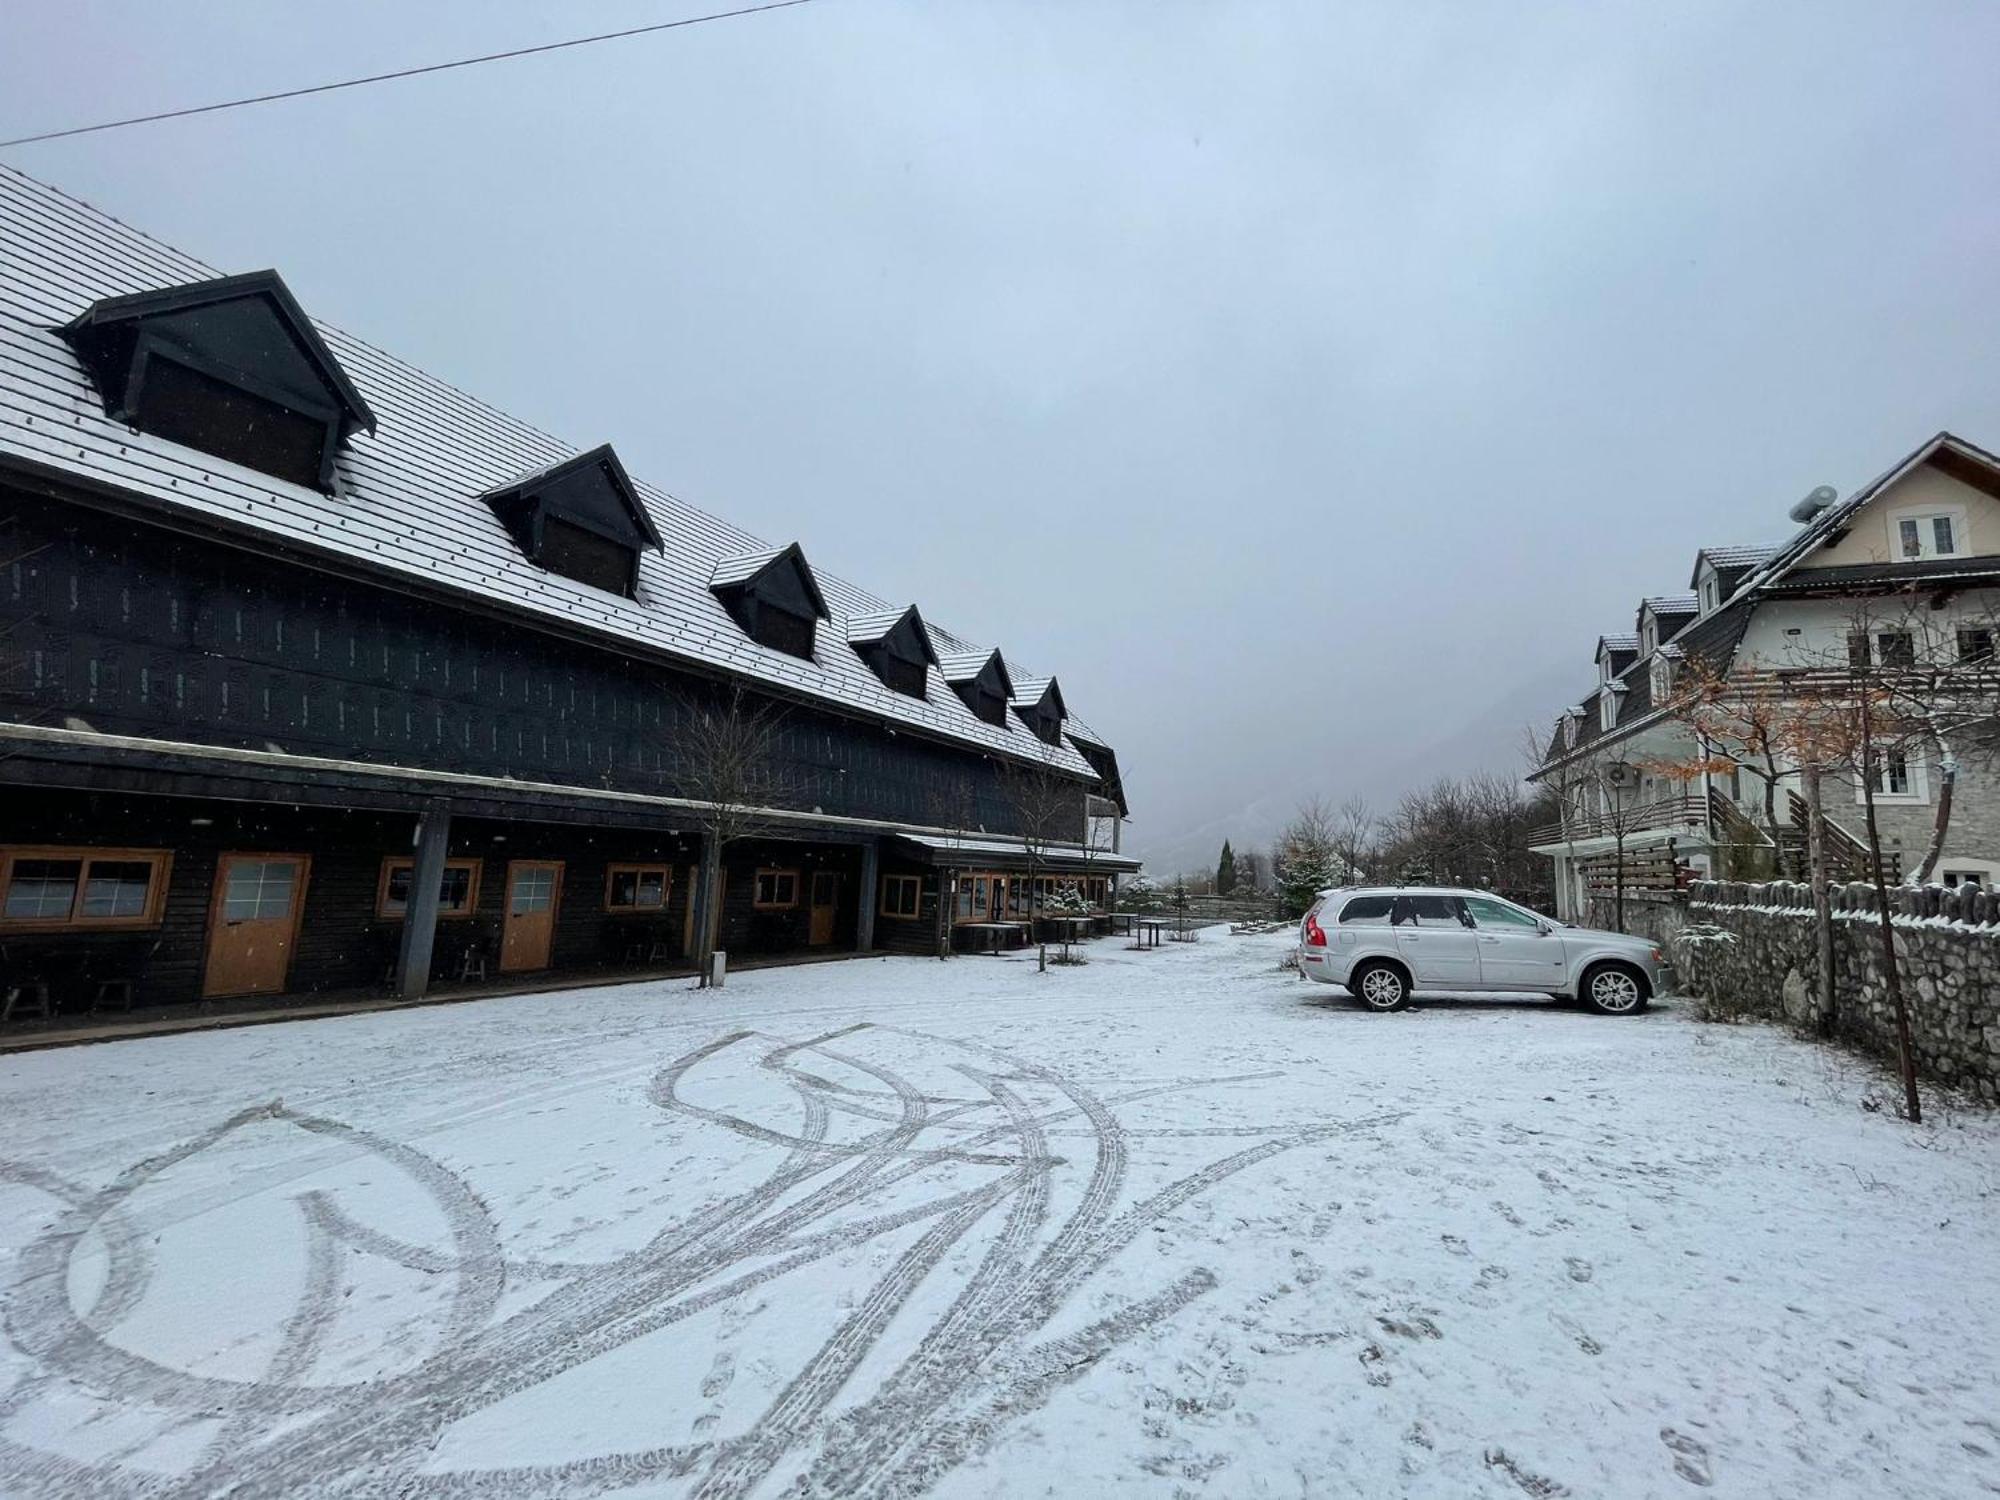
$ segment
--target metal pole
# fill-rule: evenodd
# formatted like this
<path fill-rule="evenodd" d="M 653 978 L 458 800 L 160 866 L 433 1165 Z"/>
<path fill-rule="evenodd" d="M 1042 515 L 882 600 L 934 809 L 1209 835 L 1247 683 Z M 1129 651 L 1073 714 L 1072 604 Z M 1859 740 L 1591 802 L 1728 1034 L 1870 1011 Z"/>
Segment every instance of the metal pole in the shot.
<path fill-rule="evenodd" d="M 417 1000 L 427 993 L 450 829 L 449 803 L 437 802 L 421 815 L 414 834 L 414 857 L 397 965 L 395 992 L 403 1000 Z"/>

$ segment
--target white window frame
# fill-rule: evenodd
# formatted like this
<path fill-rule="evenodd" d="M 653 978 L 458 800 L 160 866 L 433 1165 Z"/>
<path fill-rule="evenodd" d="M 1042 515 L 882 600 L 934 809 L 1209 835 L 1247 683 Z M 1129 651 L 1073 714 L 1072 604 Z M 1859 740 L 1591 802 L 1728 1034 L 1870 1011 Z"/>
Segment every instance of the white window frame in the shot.
<path fill-rule="evenodd" d="M 1580 729 L 1581 715 L 1573 710 L 1563 715 L 1563 739 L 1566 748 L 1573 748 L 1577 741 Z"/>
<path fill-rule="evenodd" d="M 1922 756 L 1907 754 L 1904 758 L 1907 770 L 1909 789 L 1901 793 L 1885 790 L 1879 784 L 1873 798 L 1878 805 L 1923 805 L 1929 802 L 1927 768 Z M 1857 776 L 1853 798 L 1858 806 L 1865 802 L 1864 790 Z"/>
<path fill-rule="evenodd" d="M 1699 611 L 1703 616 L 1712 612 L 1720 606 L 1719 577 L 1712 567 L 1704 571 L 1698 584 Z"/>
<path fill-rule="evenodd" d="M 1888 556 L 1892 562 L 1916 562 L 1968 556 L 1967 508 L 1961 505 L 1908 506 L 1889 511 L 1887 516 L 1888 540 Z M 1930 523 L 1939 518 L 1950 519 L 1952 527 L 1954 546 L 1953 551 L 1941 552 L 1935 549 L 1935 533 Z M 1903 549 L 1901 531 L 1904 522 L 1916 522 L 1920 549 L 1914 557 L 1906 555 Z"/>
<path fill-rule="evenodd" d="M 1600 731 L 1607 734 L 1614 729 L 1619 708 L 1622 702 L 1622 694 L 1616 691 L 1615 686 L 1602 692 L 1599 696 Z"/>

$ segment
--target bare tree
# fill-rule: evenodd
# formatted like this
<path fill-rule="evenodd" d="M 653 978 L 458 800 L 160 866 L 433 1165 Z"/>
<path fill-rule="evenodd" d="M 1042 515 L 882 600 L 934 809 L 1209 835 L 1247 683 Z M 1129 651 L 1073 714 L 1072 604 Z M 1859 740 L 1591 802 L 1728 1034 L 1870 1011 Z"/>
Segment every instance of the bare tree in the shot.
<path fill-rule="evenodd" d="M 798 783 L 779 754 L 783 712 L 773 703 L 751 701 L 739 686 L 719 701 L 704 706 L 679 726 L 677 753 L 682 794 L 697 804 L 697 822 L 705 841 L 696 897 L 700 919 L 696 927 L 696 961 L 701 986 L 710 984 L 719 927 L 721 876 L 724 858 L 731 844 L 767 834 L 778 824 L 772 813 L 796 799 Z"/>
<path fill-rule="evenodd" d="M 1340 879 L 1352 881 L 1360 877 L 1378 830 L 1377 818 L 1366 800 L 1358 796 L 1351 796 L 1342 802 L 1334 814 L 1329 827 L 1330 839 L 1335 852 L 1343 867 Z"/>
<path fill-rule="evenodd" d="M 1065 841 L 1065 835 L 1078 834 L 1085 814 L 1084 789 L 1079 781 L 1056 768 L 1051 752 L 1043 751 L 1034 762 L 1002 762 L 1001 789 L 1023 843 L 1027 866 L 1026 913 L 1031 937 L 1038 945 L 1038 970 L 1047 971 L 1047 947 L 1038 930 L 1039 888 L 1051 846 Z"/>
<path fill-rule="evenodd" d="M 975 833 L 983 831 L 983 822 L 975 786 L 969 774 L 957 773 L 928 797 L 927 808 L 931 824 L 947 832 L 954 843 L 961 845 Z M 962 866 L 940 865 L 938 873 L 938 905 L 933 928 L 934 955 L 943 960 L 951 956 L 956 894 L 950 886 L 962 877 Z"/>

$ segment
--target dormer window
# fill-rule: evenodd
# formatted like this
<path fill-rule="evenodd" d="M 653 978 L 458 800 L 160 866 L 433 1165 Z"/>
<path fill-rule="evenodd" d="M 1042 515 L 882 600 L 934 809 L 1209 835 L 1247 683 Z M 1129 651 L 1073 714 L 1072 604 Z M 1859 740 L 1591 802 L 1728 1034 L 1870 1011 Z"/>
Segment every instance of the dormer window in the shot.
<path fill-rule="evenodd" d="M 1562 720 L 1562 737 L 1565 748 L 1574 748 L 1579 735 L 1582 715 L 1579 709 L 1571 709 L 1564 714 Z"/>
<path fill-rule="evenodd" d="M 801 549 L 796 542 L 786 547 L 745 554 L 719 562 L 711 575 L 710 589 L 746 635 L 761 645 L 811 661 L 816 646 L 816 621 L 830 615 Z"/>
<path fill-rule="evenodd" d="M 1649 688 L 1653 704 L 1658 706 L 1664 703 L 1672 692 L 1674 673 L 1673 662 L 1666 654 L 1654 656 L 1649 668 L 1650 676 Z"/>
<path fill-rule="evenodd" d="M 1720 583 L 1718 574 L 1711 570 L 1704 574 L 1700 581 L 1698 588 L 1699 610 L 1704 616 L 1712 612 L 1720 606 Z"/>
<path fill-rule="evenodd" d="M 1052 745 L 1060 744 L 1063 722 L 1067 716 L 1058 684 L 1054 678 L 1023 682 L 1011 707 L 1026 727 L 1039 738 Z"/>
<path fill-rule="evenodd" d="M 541 568 L 587 586 L 634 598 L 640 551 L 661 549 L 663 543 L 632 483 L 608 444 L 518 478 L 483 495 L 528 559 Z"/>
<path fill-rule="evenodd" d="M 1962 556 L 1967 549 L 1966 512 L 1962 506 L 1931 509 L 1907 509 L 1893 512 L 1889 518 L 1893 547 L 1892 556 L 1899 561 L 1921 561 Z"/>
<path fill-rule="evenodd" d="M 939 662 L 928 632 L 914 604 L 907 609 L 854 617 L 848 624 L 848 642 L 891 690 L 920 699 L 927 697 L 928 669 Z"/>
<path fill-rule="evenodd" d="M 1599 697 L 1600 731 L 1608 733 L 1615 727 L 1618 714 L 1622 705 L 1626 687 L 1624 683 L 1613 683 Z"/>
<path fill-rule="evenodd" d="M 995 650 L 989 653 L 957 653 L 940 658 L 939 664 L 946 681 L 975 716 L 996 728 L 1006 728 L 1008 721 L 1008 705 L 1014 694 L 1014 687 L 1000 651 Z"/>
<path fill-rule="evenodd" d="M 336 455 L 356 429 L 375 431 L 374 415 L 275 271 L 260 272 L 100 300 L 57 331 L 71 345 L 96 388 L 109 416 L 129 426 L 271 476 L 327 491 L 333 489 Z"/>

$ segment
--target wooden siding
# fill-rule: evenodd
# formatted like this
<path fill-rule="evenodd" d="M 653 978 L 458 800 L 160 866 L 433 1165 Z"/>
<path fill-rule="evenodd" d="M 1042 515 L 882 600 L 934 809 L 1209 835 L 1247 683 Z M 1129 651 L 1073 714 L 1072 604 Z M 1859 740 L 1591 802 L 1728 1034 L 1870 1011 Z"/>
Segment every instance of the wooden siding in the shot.
<path fill-rule="evenodd" d="M 676 727 L 717 701 L 718 686 L 687 673 L 469 611 L 450 610 L 395 592 L 0 488 L 0 520 L 11 516 L 14 560 L 0 574 L 0 621 L 15 661 L 0 715 L 44 722 L 79 721 L 102 732 L 670 795 L 682 789 Z M 986 755 L 796 705 L 783 717 L 780 752 L 799 805 L 833 815 L 933 826 L 951 815 L 996 834 L 1019 831 L 996 765 Z M 1059 836 L 1080 840 L 1084 829 L 1081 781 L 1075 829 Z"/>

